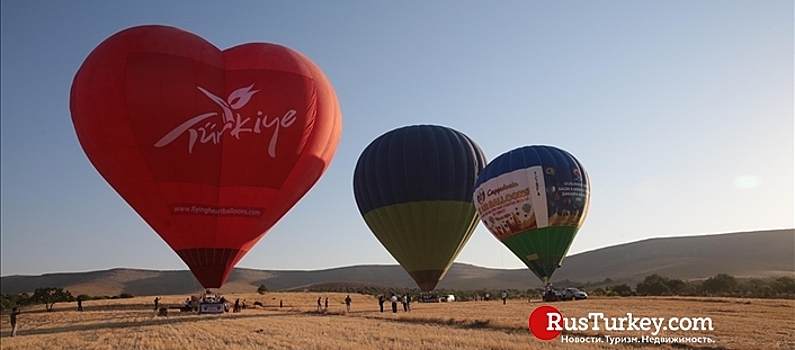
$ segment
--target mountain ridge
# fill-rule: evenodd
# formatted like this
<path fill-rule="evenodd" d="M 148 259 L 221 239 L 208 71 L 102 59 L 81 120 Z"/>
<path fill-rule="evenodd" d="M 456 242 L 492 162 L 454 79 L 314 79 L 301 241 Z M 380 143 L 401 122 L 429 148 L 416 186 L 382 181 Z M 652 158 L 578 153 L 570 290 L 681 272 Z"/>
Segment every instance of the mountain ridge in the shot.
<path fill-rule="evenodd" d="M 598 283 L 608 279 L 614 283 L 637 283 L 646 276 L 655 273 L 669 277 L 687 280 L 708 278 L 720 273 L 727 273 L 736 277 L 795 276 L 795 229 L 771 230 L 690 236 L 658 237 L 600 248 L 568 256 L 552 278 L 553 283 L 565 280 L 582 283 Z M 159 295 L 190 294 L 202 289 L 188 270 L 152 270 L 121 268 L 107 270 L 51 273 L 36 276 L 16 275 L 0 277 L 0 293 L 30 292 L 41 287 L 61 287 L 68 290 L 74 295 L 85 294 L 94 296 L 128 294 L 139 295 Z M 224 293 L 238 293 L 253 292 L 263 283 L 271 290 L 299 290 L 321 285 L 338 284 L 403 288 L 415 288 L 416 284 L 399 265 L 366 264 L 315 270 L 266 270 L 235 268 L 224 286 L 217 291 Z M 437 288 L 468 290 L 484 289 L 523 289 L 542 287 L 541 282 L 527 269 L 505 269 L 482 267 L 471 264 L 455 262 Z"/>

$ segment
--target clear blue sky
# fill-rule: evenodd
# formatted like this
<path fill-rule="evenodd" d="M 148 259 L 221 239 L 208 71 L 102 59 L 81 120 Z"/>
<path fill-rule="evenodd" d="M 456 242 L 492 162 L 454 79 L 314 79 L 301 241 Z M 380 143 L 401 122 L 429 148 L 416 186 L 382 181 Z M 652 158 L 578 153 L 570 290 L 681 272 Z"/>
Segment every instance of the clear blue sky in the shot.
<path fill-rule="evenodd" d="M 470 135 L 490 159 L 522 145 L 553 144 L 575 154 L 589 172 L 592 183 L 591 210 L 569 254 L 654 237 L 720 233 L 795 226 L 793 79 L 793 1 L 245 1 L 223 2 L 165 1 L 1 1 L 2 100 L 0 104 L 2 127 L 0 270 L 2 276 L 116 268 L 185 269 L 185 265 L 95 171 L 77 142 L 69 111 L 69 92 L 74 74 L 95 46 L 121 29 L 144 24 L 164 24 L 189 30 L 223 49 L 249 42 L 272 42 L 286 45 L 310 57 L 329 77 L 338 95 L 343 113 L 343 137 L 331 166 L 314 188 L 275 226 L 237 266 L 260 269 L 319 269 L 358 264 L 392 264 L 396 262 L 368 230 L 355 205 L 351 179 L 358 155 L 375 137 L 400 126 L 423 123 L 447 125 Z M 523 268 L 522 264 L 481 225 L 456 261 L 497 268 Z"/>

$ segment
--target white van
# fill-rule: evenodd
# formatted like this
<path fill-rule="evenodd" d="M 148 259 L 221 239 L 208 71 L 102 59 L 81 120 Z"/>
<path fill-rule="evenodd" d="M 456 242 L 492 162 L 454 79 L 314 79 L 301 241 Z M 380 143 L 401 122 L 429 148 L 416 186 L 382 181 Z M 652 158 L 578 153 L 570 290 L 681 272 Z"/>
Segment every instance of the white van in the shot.
<path fill-rule="evenodd" d="M 454 302 L 455 300 L 455 296 L 453 295 L 448 295 L 440 297 L 440 302 Z"/>

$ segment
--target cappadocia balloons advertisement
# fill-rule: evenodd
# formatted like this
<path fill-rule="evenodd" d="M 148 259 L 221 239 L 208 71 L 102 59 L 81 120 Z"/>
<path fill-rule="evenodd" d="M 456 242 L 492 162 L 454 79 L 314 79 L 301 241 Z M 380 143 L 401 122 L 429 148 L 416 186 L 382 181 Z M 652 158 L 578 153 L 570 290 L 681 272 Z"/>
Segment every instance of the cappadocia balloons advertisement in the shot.
<path fill-rule="evenodd" d="M 139 1 L 1 1 L 0 8 L 0 349 L 602 349 L 795 349 L 795 159 L 795 4 L 791 1 L 452 2 L 244 1 L 226 2 Z"/>
<path fill-rule="evenodd" d="M 560 266 L 586 216 L 590 199 L 588 175 L 582 165 L 569 153 L 558 148 L 549 146 L 526 146 L 500 155 L 485 168 L 479 177 L 474 192 L 477 199 L 475 204 L 484 224 L 497 239 L 502 242 L 544 282 L 548 282 L 556 268 Z"/>

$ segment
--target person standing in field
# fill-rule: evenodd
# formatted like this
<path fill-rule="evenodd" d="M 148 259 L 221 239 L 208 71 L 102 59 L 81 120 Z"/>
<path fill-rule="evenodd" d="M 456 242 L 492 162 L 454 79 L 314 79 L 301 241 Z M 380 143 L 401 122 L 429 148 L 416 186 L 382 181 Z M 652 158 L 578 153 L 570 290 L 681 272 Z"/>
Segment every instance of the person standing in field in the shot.
<path fill-rule="evenodd" d="M 159 305 L 160 297 L 156 297 L 154 300 L 154 310 L 158 310 L 159 309 Z"/>
<path fill-rule="evenodd" d="M 20 307 L 14 306 L 12 309 L 12 311 L 9 316 L 10 316 L 10 321 L 12 329 L 11 332 L 11 337 L 15 337 L 16 336 L 17 326 L 17 318 L 18 316 L 21 312 L 19 308 Z"/>
<path fill-rule="evenodd" d="M 317 302 L 317 312 L 322 312 L 322 310 L 321 297 L 318 297 Z"/>
<path fill-rule="evenodd" d="M 503 305 L 507 304 L 506 303 L 507 298 L 507 294 L 505 290 L 503 290 L 501 294 L 501 298 L 503 302 Z"/>
<path fill-rule="evenodd" d="M 380 312 L 383 313 L 384 309 L 384 305 L 385 299 L 384 295 L 380 295 L 378 300 L 379 302 Z"/>
<path fill-rule="evenodd" d="M 403 306 L 404 312 L 406 312 L 408 311 L 407 302 L 407 296 L 405 293 L 402 297 L 402 301 L 401 301 Z"/>
<path fill-rule="evenodd" d="M 326 297 L 324 302 L 325 310 L 328 310 L 328 297 Z"/>
<path fill-rule="evenodd" d="M 350 295 L 348 295 L 345 300 L 346 308 L 347 312 L 350 312 L 351 301 Z"/>
<path fill-rule="evenodd" d="M 77 300 L 77 311 L 81 312 L 83 311 L 82 302 L 82 298 L 78 297 Z"/>
<path fill-rule="evenodd" d="M 397 313 L 397 305 L 398 299 L 393 293 L 391 296 L 392 309 L 393 313 Z"/>

